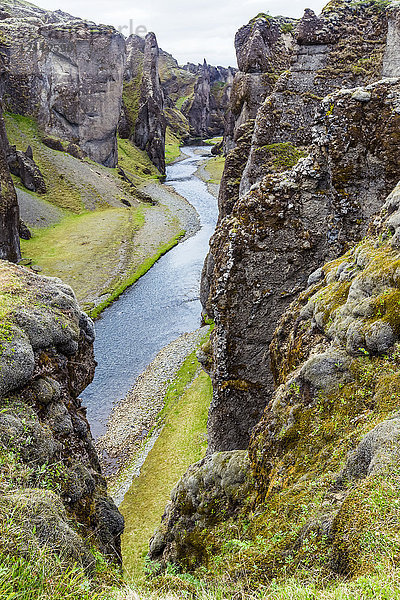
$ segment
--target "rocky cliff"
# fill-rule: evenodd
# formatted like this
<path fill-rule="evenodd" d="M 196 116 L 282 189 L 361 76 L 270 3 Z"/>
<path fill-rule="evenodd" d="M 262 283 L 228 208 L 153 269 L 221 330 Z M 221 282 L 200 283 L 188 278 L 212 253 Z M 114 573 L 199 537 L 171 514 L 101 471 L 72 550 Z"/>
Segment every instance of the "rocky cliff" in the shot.
<path fill-rule="evenodd" d="M 120 137 L 130 138 L 141 149 L 146 151 L 153 163 L 159 170 L 161 174 L 165 174 L 165 138 L 166 122 L 164 114 L 164 97 L 159 74 L 159 50 L 156 38 L 153 33 L 148 33 L 145 40 L 135 35 L 130 36 L 126 42 L 127 52 L 127 61 L 124 79 L 123 106 L 119 126 Z"/>
<path fill-rule="evenodd" d="M 0 216 L 0 259 L 16 262 L 21 258 L 19 235 L 19 210 L 17 198 L 14 186 L 12 181 L 8 163 L 8 152 L 9 146 L 6 134 L 1 105 L 0 106 Z"/>
<path fill-rule="evenodd" d="M 17 1 L 4 13 L 0 25 L 2 36 L 2 53 L 5 58 L 7 72 L 4 89 L 5 107 L 13 112 L 34 116 L 46 132 L 79 145 L 90 158 L 107 166 L 115 166 L 117 161 L 116 132 L 120 110 L 125 56 L 125 43 L 123 37 L 111 27 L 101 26 L 79 20 L 59 11 L 49 12 Z"/>
<path fill-rule="evenodd" d="M 283 586 L 295 578 L 303 593 L 309 584 L 316 598 L 325 585 L 335 586 L 340 581 L 362 577 L 364 583 L 383 585 L 393 557 L 400 547 L 399 537 L 391 524 L 396 518 L 400 492 L 398 480 L 399 450 L 399 335 L 398 305 L 400 294 L 398 277 L 399 259 L 399 189 L 397 185 L 387 199 L 368 236 L 342 256 L 324 265 L 311 277 L 310 284 L 289 307 L 279 322 L 271 343 L 272 364 L 276 387 L 262 418 L 253 432 L 249 452 L 238 450 L 214 454 L 191 468 L 174 489 L 161 526 L 151 541 L 151 557 L 161 563 L 174 562 L 186 570 L 195 571 L 207 564 L 209 577 L 224 581 L 228 587 L 235 588 L 244 582 L 252 589 L 269 586 L 272 580 Z M 362 597 L 360 590 L 355 590 L 353 597 Z M 393 577 L 397 580 L 397 571 L 391 571 Z"/>
<path fill-rule="evenodd" d="M 206 139 L 224 134 L 224 123 L 226 110 L 229 102 L 235 69 L 209 66 L 205 59 L 203 65 L 196 65 L 188 64 L 183 68 L 197 77 L 194 86 L 193 95 L 186 100 L 182 106 L 182 112 L 187 117 L 189 124 L 191 137 L 195 138 Z"/>
<path fill-rule="evenodd" d="M 80 309 L 71 288 L 57 279 L 36 276 L 31 270 L 2 261 L 0 265 L 0 289 L 2 314 L 0 356 L 0 423 L 1 491 L 2 514 L 14 514 L 14 535 L 19 536 L 18 552 L 28 558 L 33 545 L 58 555 L 72 565 L 76 563 L 90 570 L 94 560 L 90 550 L 94 547 L 115 561 L 120 559 L 120 538 L 123 528 L 123 519 L 107 494 L 106 482 L 102 475 L 87 420 L 78 395 L 92 381 L 95 365 L 93 350 L 94 330 L 93 323 Z M 7 535 L 2 534 L 0 551 L 13 554 L 14 550 Z"/>
<path fill-rule="evenodd" d="M 181 67 L 171 55 L 162 51 L 160 65 L 160 74 L 166 100 L 166 115 L 169 127 L 174 134 L 182 140 L 197 139 L 205 139 L 222 135 L 225 128 L 225 115 L 230 96 L 233 77 L 236 72 L 234 68 L 213 67 L 204 60 L 203 65 L 188 63 Z"/>
<path fill-rule="evenodd" d="M 233 188 L 222 185 L 220 200 L 220 222 L 211 245 L 211 255 L 204 271 L 202 298 L 206 311 L 215 317 L 216 327 L 213 343 L 213 375 L 215 395 L 210 415 L 210 446 L 213 451 L 246 447 L 251 429 L 257 421 L 273 389 L 268 349 L 277 320 L 293 298 L 305 286 L 309 273 L 331 257 L 337 256 L 353 241 L 361 239 L 369 219 L 379 208 L 399 177 L 396 146 L 397 128 L 396 100 L 387 113 L 398 80 L 384 80 L 369 87 L 344 88 L 319 100 L 315 119 L 309 103 L 317 104 L 317 93 L 310 98 L 313 79 L 328 81 L 328 75 L 321 68 L 320 58 L 315 63 L 315 50 L 324 45 L 324 61 L 330 61 L 328 72 L 338 71 L 336 84 L 345 86 L 364 77 L 367 83 L 376 77 L 393 73 L 386 57 L 388 52 L 395 53 L 392 41 L 394 34 L 387 35 L 389 21 L 393 29 L 398 9 L 384 10 L 379 4 L 369 3 L 356 10 L 351 4 L 344 3 L 325 9 L 320 20 L 307 12 L 294 31 L 298 41 L 290 69 L 279 78 L 274 89 L 259 109 L 243 176 L 237 180 Z M 343 62 L 345 32 L 349 31 L 359 35 L 361 44 L 352 43 L 351 58 L 357 47 L 357 64 L 370 64 L 370 68 L 355 69 Z M 235 172 L 236 156 L 242 146 L 238 145 L 228 156 L 225 174 L 225 185 Z M 366 63 L 365 54 L 373 41 L 380 60 Z M 250 170 L 257 179 L 246 193 Z M 299 74 L 299 62 L 305 66 L 308 77 Z M 297 88 L 289 89 L 291 81 L 296 81 Z M 304 55 L 304 42 L 310 43 Z M 292 129 L 284 124 L 297 123 Z M 260 147 L 261 134 L 263 143 L 272 142 Z M 386 149 L 393 144 L 392 150 L 387 154 Z M 336 81 L 329 78 L 329 87 Z"/>
<path fill-rule="evenodd" d="M 260 14 L 237 32 L 235 39 L 235 46 L 239 70 L 234 77 L 228 110 L 225 117 L 224 150 L 228 153 L 224 174 L 222 179 L 219 202 L 220 216 L 230 212 L 231 207 L 238 197 L 240 181 L 250 150 L 256 115 L 261 104 L 272 90 L 279 75 L 288 68 L 293 45 L 293 31 L 295 20 L 279 17 L 273 18 L 268 15 Z"/>
<path fill-rule="evenodd" d="M 204 347 L 203 362 L 212 374 L 214 394 L 209 416 L 209 457 L 191 468 L 174 489 L 162 523 L 149 545 L 152 559 L 165 566 L 169 561 L 198 574 L 207 566 L 209 580 L 223 581 L 234 590 L 240 583 L 251 589 L 277 590 L 277 597 L 317 597 L 327 583 L 333 587 L 351 579 L 349 597 L 363 597 L 359 587 L 368 581 L 375 593 L 390 571 L 398 582 L 397 568 L 391 569 L 400 544 L 393 522 L 397 522 L 399 446 L 399 293 L 399 157 L 397 148 L 400 129 L 399 30 L 399 8 L 376 2 L 358 3 L 331 3 L 318 18 L 308 10 L 293 32 L 297 41 L 289 71 L 283 73 L 258 111 L 242 188 L 226 198 L 204 271 L 202 295 L 206 312 L 216 320 L 210 346 Z M 324 99 L 314 97 L 315 83 L 323 86 Z M 278 594 L 288 583 L 301 591 Z M 247 190 L 250 164 L 254 164 L 251 187 Z"/>

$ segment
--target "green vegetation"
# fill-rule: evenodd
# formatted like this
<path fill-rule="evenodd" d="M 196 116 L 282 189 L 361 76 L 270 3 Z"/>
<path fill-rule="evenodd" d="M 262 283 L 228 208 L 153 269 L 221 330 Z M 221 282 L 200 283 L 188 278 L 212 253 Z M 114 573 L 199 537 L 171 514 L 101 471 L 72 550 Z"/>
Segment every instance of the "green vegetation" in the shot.
<path fill-rule="evenodd" d="M 61 208 L 77 213 L 83 209 L 82 194 L 78 185 L 74 182 L 73 178 L 66 178 L 64 174 L 57 168 L 51 158 L 51 153 L 60 154 L 46 148 L 41 141 L 41 134 L 38 128 L 36 121 L 32 118 L 15 114 L 6 113 L 4 116 L 8 138 L 11 144 L 16 146 L 18 150 L 25 151 L 28 145 L 32 147 L 35 161 L 39 167 L 45 179 L 47 189 L 47 193 L 40 196 L 42 198 Z"/>
<path fill-rule="evenodd" d="M 217 136 L 219 137 L 215 137 L 204 140 L 203 141 L 204 144 L 213 146 L 223 141 L 223 136 Z"/>
<path fill-rule="evenodd" d="M 11 142 L 24 152 L 29 144 L 33 148 L 34 158 L 45 177 L 48 193 L 41 195 L 29 192 L 33 202 L 37 199 L 43 213 L 43 200 L 65 209 L 58 224 L 40 228 L 31 228 L 33 236 L 30 240 L 22 241 L 23 256 L 42 268 L 44 274 L 60 277 L 72 286 L 85 309 L 95 316 L 151 267 L 158 258 L 176 244 L 183 234 L 179 225 L 163 207 L 152 207 L 146 204 L 138 204 L 136 197 L 141 198 L 140 188 L 145 182 L 159 179 L 160 175 L 146 154 L 133 145 L 130 140 L 118 139 L 119 164 L 138 189 L 138 192 L 120 178 L 116 169 L 109 169 L 87 159 L 83 161 L 75 159 L 68 154 L 50 149 L 41 142 L 41 134 L 34 119 L 17 115 L 7 114 L 6 119 L 7 131 Z M 164 228 L 156 231 L 153 244 L 146 248 L 144 243 L 138 248 L 137 237 L 144 224 L 147 211 L 161 212 L 165 222 Z M 179 153 L 179 140 L 171 135 L 170 152 L 174 159 Z M 133 208 L 122 207 L 120 199 L 128 199 Z M 25 191 L 18 178 L 14 177 L 15 184 Z"/>
<path fill-rule="evenodd" d="M 169 164 L 173 163 L 180 156 L 181 152 L 180 148 L 181 142 L 179 138 L 174 134 L 169 126 L 167 126 L 166 133 L 166 140 L 165 151 L 166 163 Z"/>
<path fill-rule="evenodd" d="M 256 152 L 262 155 L 266 163 L 270 165 L 271 170 L 280 172 L 281 171 L 289 169 L 296 165 L 299 159 L 307 155 L 307 153 L 301 149 L 296 147 L 290 142 L 283 143 L 277 143 L 264 146 L 257 148 Z"/>
<path fill-rule="evenodd" d="M 144 223 L 144 206 L 135 209 L 119 208 L 110 208 L 100 211 L 89 212 L 65 217 L 62 222 L 51 227 L 33 230 L 33 237 L 29 240 L 20 240 L 23 257 L 31 259 L 43 268 L 44 274 L 60 277 L 74 288 L 78 299 L 87 301 L 100 290 L 104 292 L 119 281 L 118 277 L 121 258 L 119 250 L 121 246 L 133 245 L 134 235 Z M 90 309 L 90 305 L 86 305 L 85 309 Z"/>
<path fill-rule="evenodd" d="M 137 51 L 136 55 L 138 70 L 136 78 L 128 82 L 124 82 L 123 89 L 122 99 L 127 119 L 131 126 L 131 133 L 133 133 L 139 112 L 140 94 L 140 90 L 142 78 L 143 62 L 143 55 Z"/>
<path fill-rule="evenodd" d="M 162 431 L 142 468 L 141 475 L 136 479 L 121 505 L 121 510 L 125 517 L 126 527 L 123 539 L 123 551 L 125 568 L 129 581 L 133 577 L 138 581 L 142 579 L 149 540 L 160 520 L 172 488 L 190 465 L 203 457 L 207 448 L 206 435 L 206 427 L 209 404 L 212 396 L 212 388 L 210 378 L 200 370 L 195 351 L 187 357 L 176 378 L 168 388 L 165 398 L 165 406 L 160 416 L 160 421 L 165 423 Z"/>
<path fill-rule="evenodd" d="M 254 26 L 257 21 L 260 20 L 270 21 L 273 17 L 268 13 L 262 12 L 260 12 L 252 19 L 248 22 Z"/>
<path fill-rule="evenodd" d="M 160 177 L 160 173 L 152 163 L 146 152 L 142 151 L 133 144 L 130 140 L 118 138 L 118 163 L 129 175 L 133 177 L 135 184 L 140 185 L 144 180 L 159 179 Z"/>
<path fill-rule="evenodd" d="M 183 105 L 191 96 L 189 95 L 187 96 L 183 96 L 179 98 L 178 99 L 175 104 L 176 108 L 180 111 L 181 111 Z"/>
<path fill-rule="evenodd" d="M 289 33 L 293 31 L 294 27 L 293 23 L 285 23 L 281 25 L 281 31 L 284 33 Z"/>
<path fill-rule="evenodd" d="M 207 183 L 220 184 L 222 177 L 225 165 L 225 156 L 217 156 L 208 160 L 205 166 L 205 170 L 209 173 L 210 177 Z"/>

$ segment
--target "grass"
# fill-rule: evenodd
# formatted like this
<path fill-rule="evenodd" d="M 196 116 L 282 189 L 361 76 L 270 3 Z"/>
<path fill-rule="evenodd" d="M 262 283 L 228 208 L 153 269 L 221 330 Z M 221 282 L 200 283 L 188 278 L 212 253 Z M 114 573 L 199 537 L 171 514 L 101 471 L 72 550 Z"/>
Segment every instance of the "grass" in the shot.
<path fill-rule="evenodd" d="M 81 211 L 83 207 L 81 192 L 77 185 L 76 186 L 72 180 L 67 178 L 54 167 L 54 165 L 47 155 L 47 149 L 43 153 L 44 146 L 41 141 L 41 135 L 36 121 L 32 118 L 16 114 L 7 113 L 4 115 L 8 139 L 11 144 L 16 146 L 18 150 L 25 151 L 28 145 L 32 145 L 35 161 L 43 174 L 47 188 L 47 193 L 39 196 L 42 198 L 61 208 L 77 213 Z"/>
<path fill-rule="evenodd" d="M 205 165 L 205 170 L 210 174 L 210 178 L 207 183 L 220 184 L 222 177 L 224 169 L 225 163 L 225 157 L 221 156 L 217 156 L 208 160 Z"/>
<path fill-rule="evenodd" d="M 48 228 L 33 230 L 33 237 L 29 240 L 21 240 L 22 255 L 26 258 L 32 258 L 35 263 L 42 267 L 43 271 L 46 275 L 61 277 L 64 281 L 73 287 L 79 300 L 86 303 L 93 294 L 105 292 L 112 282 L 109 274 L 117 273 L 121 258 L 119 250 L 122 243 L 130 244 L 134 234 L 144 223 L 144 206 L 133 209 L 118 208 L 109 208 L 101 211 L 87 212 L 77 215 L 70 215 L 64 218 L 60 223 Z"/>
<path fill-rule="evenodd" d="M 180 156 L 181 152 L 180 147 L 181 143 L 178 137 L 174 134 L 168 125 L 166 132 L 166 140 L 165 153 L 166 163 L 169 164 L 173 163 Z"/>
<path fill-rule="evenodd" d="M 179 98 L 178 99 L 175 104 L 176 108 L 180 111 L 181 111 L 183 105 L 186 101 L 187 100 L 192 96 L 189 95 L 187 96 L 183 96 Z"/>
<path fill-rule="evenodd" d="M 118 157 L 119 155 L 118 163 L 127 173 L 142 180 L 155 179 L 160 179 L 160 174 L 156 167 L 152 163 L 147 154 L 135 146 L 130 140 L 118 138 Z"/>
<path fill-rule="evenodd" d="M 143 465 L 141 474 L 133 483 L 120 508 L 125 517 L 126 525 L 123 541 L 123 552 L 125 568 L 128 579 L 142 580 L 149 540 L 160 520 L 173 487 L 191 464 L 201 459 L 206 452 L 206 427 L 209 404 L 212 396 L 212 388 L 210 379 L 202 370 L 199 374 L 199 365 L 194 351 L 188 357 L 179 371 L 176 378 L 170 385 L 165 398 L 165 407 L 159 417 L 165 421 L 165 426 Z"/>
<path fill-rule="evenodd" d="M 215 137 L 204 140 L 204 144 L 213 146 L 223 141 L 223 136 L 217 136 L 219 137 Z"/>

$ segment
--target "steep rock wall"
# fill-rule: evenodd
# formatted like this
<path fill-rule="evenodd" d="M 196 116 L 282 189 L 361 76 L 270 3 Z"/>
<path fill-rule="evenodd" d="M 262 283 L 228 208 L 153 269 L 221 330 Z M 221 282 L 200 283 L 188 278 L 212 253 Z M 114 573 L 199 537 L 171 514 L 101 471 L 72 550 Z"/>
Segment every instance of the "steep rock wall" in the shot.
<path fill-rule="evenodd" d="M 6 134 L 1 103 L 0 106 L 0 259 L 16 262 L 21 258 L 19 235 L 19 210 L 17 198 L 15 190 L 9 170 L 8 157 L 9 144 Z"/>
<path fill-rule="evenodd" d="M 196 81 L 193 92 L 193 96 L 186 101 L 182 107 L 183 114 L 187 117 L 189 124 L 191 137 L 204 139 L 222 135 L 224 132 L 225 113 L 229 102 L 235 69 L 209 66 L 205 60 L 203 64 L 196 66 L 191 64 L 185 65 L 184 69 L 196 75 Z"/>
<path fill-rule="evenodd" d="M 216 325 L 212 340 L 212 372 L 214 396 L 209 415 L 210 451 L 246 448 L 252 428 L 256 423 L 273 390 L 273 382 L 269 364 L 269 346 L 277 321 L 294 296 L 305 286 L 310 273 L 325 261 L 339 255 L 351 242 L 360 240 L 372 215 L 380 209 L 385 198 L 400 176 L 397 142 L 400 124 L 398 111 L 399 83 L 397 79 L 380 81 L 367 87 L 340 91 L 327 97 L 322 103 L 313 131 L 313 145 L 311 155 L 300 160 L 291 171 L 266 177 L 237 202 L 230 216 L 222 220 L 211 242 L 211 252 L 214 263 L 209 296 L 205 306 L 207 313 L 214 317 Z"/>
<path fill-rule="evenodd" d="M 146 37 L 145 41 L 142 74 L 142 78 L 139 102 L 138 115 L 135 125 L 134 137 L 133 140 L 138 147 L 146 151 L 152 161 L 162 174 L 165 174 L 165 137 L 166 123 L 163 111 L 164 109 L 164 98 L 159 75 L 159 50 L 156 38 L 153 33 L 149 33 Z"/>
<path fill-rule="evenodd" d="M 209 423 L 211 451 L 246 447 L 251 429 L 257 421 L 273 389 L 268 348 L 276 323 L 290 301 L 304 286 L 311 271 L 330 257 L 338 256 L 351 242 L 361 238 L 371 216 L 377 211 L 399 175 L 396 162 L 385 149 L 392 144 L 394 154 L 399 127 L 394 103 L 391 115 L 385 110 L 393 81 L 384 80 L 376 86 L 349 88 L 327 96 L 321 105 L 314 86 L 318 83 L 320 92 L 327 88 L 378 78 L 396 72 L 395 45 L 398 8 L 386 9 L 374 2 L 356 7 L 346 2 L 328 5 L 319 19 L 309 10 L 297 26 L 295 33 L 298 44 L 294 54 L 292 67 L 279 78 L 275 88 L 258 112 L 254 137 L 247 136 L 247 152 L 250 156 L 243 178 L 235 156 L 242 148 L 241 143 L 228 155 L 220 199 L 220 219 L 203 272 L 201 298 L 206 312 L 216 318 L 216 328 L 212 346 L 214 394 Z M 256 181 L 248 193 L 239 194 L 239 185 L 246 189 L 250 165 Z M 297 213 L 287 220 L 287 205 Z M 314 126 L 314 110 L 319 106 Z M 226 185 L 229 179 L 234 182 L 233 187 Z M 312 153 L 304 159 L 310 147 Z M 389 121 L 381 120 L 384 113 Z"/>
<path fill-rule="evenodd" d="M 235 38 L 235 46 L 239 69 L 233 80 L 229 106 L 225 120 L 224 149 L 227 154 L 226 166 L 221 183 L 219 198 L 219 209 L 221 217 L 229 213 L 239 194 L 240 179 L 249 154 L 256 115 L 261 104 L 265 98 L 272 90 L 279 75 L 288 68 L 293 42 L 292 31 L 295 21 L 281 17 L 259 16 L 238 31 Z"/>
<path fill-rule="evenodd" d="M 91 568 L 93 557 L 88 549 L 93 545 L 113 560 L 120 559 L 120 538 L 123 528 L 123 519 L 107 494 L 106 482 L 102 475 L 85 413 L 78 396 L 93 378 L 95 364 L 93 352 L 94 328 L 90 319 L 81 311 L 71 288 L 59 280 L 35 275 L 29 270 L 1 260 L 0 269 L 0 290 L 2 313 L 0 356 L 0 452 L 7 455 L 8 472 L 2 472 L 2 501 L 8 514 L 16 512 L 16 527 L 26 531 L 26 538 L 21 545 L 21 552 L 29 551 L 29 539 L 41 546 L 48 545 L 50 553 L 56 551 L 64 558 Z"/>
<path fill-rule="evenodd" d="M 387 46 L 388 11 L 373 2 L 355 6 L 350 2 L 329 3 L 318 18 L 309 8 L 293 31 L 296 42 L 289 71 L 280 76 L 271 95 L 267 97 L 257 115 L 251 147 L 240 185 L 240 195 L 245 194 L 263 175 L 276 170 L 284 170 L 290 167 L 291 154 L 308 148 L 311 142 L 311 125 L 320 101 L 329 93 L 344 87 L 349 88 L 367 84 L 391 73 L 389 67 L 383 68 L 384 53 Z"/>
<path fill-rule="evenodd" d="M 2 51 L 5 58 L 7 72 L 4 88 L 4 99 L 6 108 L 16 113 L 33 115 L 46 132 L 80 145 L 83 151 L 96 162 L 112 167 L 117 163 L 116 131 L 120 112 L 125 55 L 125 43 L 123 37 L 111 27 L 99 26 L 76 19 L 59 11 L 52 13 L 31 7 L 22 7 L 18 2 L 0 23 L 3 40 Z"/>
<path fill-rule="evenodd" d="M 191 468 L 174 489 L 161 526 L 150 543 L 151 556 L 162 564 L 171 561 L 192 571 L 207 564 L 209 578 L 228 584 L 244 582 L 252 589 L 275 582 L 287 582 L 292 576 L 302 583 L 311 581 L 314 595 L 328 584 L 359 576 L 381 577 L 400 545 L 393 523 L 396 519 L 399 496 L 398 468 L 400 456 L 400 426 L 399 417 L 400 333 L 398 311 L 400 295 L 399 265 L 400 257 L 400 189 L 398 184 L 386 201 L 378 218 L 374 219 L 369 235 L 344 255 L 322 266 L 311 277 L 311 283 L 288 308 L 279 322 L 272 340 L 271 351 L 276 388 L 252 436 L 248 458 L 245 450 L 217 453 Z"/>

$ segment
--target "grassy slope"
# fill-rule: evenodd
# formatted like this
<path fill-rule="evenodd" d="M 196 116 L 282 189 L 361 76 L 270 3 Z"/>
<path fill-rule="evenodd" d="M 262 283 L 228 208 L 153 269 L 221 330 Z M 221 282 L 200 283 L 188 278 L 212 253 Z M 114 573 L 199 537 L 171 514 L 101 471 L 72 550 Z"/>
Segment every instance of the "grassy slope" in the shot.
<path fill-rule="evenodd" d="M 154 447 L 147 457 L 139 477 L 133 483 L 120 508 L 125 517 L 126 525 L 123 541 L 123 552 L 125 568 L 129 579 L 134 578 L 139 581 L 143 574 L 144 558 L 147 553 L 149 540 L 160 520 L 172 488 L 189 466 L 203 457 L 206 450 L 206 427 L 209 404 L 212 396 L 212 388 L 210 378 L 203 372 L 201 372 L 194 352 L 186 360 L 168 391 L 166 397 L 166 406 L 161 416 L 165 419 L 165 425 Z"/>
<path fill-rule="evenodd" d="M 178 137 L 174 134 L 168 125 L 166 132 L 166 145 L 165 149 L 166 163 L 170 164 L 176 160 L 181 154 L 180 148 L 181 142 Z"/>
<path fill-rule="evenodd" d="M 225 164 L 225 157 L 221 156 L 216 156 L 207 161 L 205 165 L 205 171 L 209 173 L 210 177 L 208 183 L 220 184 Z"/>
<path fill-rule="evenodd" d="M 119 249 L 122 243 L 129 244 L 129 240 L 133 239 L 135 232 L 144 224 L 144 206 L 133 209 L 111 208 L 99 211 L 87 212 L 77 215 L 68 215 L 61 223 L 49 228 L 33 230 L 33 237 L 29 241 L 21 240 L 22 255 L 27 258 L 34 257 L 34 262 L 40 265 L 45 273 L 51 276 L 58 276 L 73 287 L 78 298 L 87 302 L 100 290 L 107 290 L 113 283 L 114 278 L 118 279 L 118 270 L 120 259 Z M 85 308 L 91 308 L 88 304 Z"/>
<path fill-rule="evenodd" d="M 59 224 L 50 227 L 32 230 L 33 236 L 31 240 L 22 242 L 23 256 L 43 268 L 43 274 L 60 277 L 72 286 L 85 309 L 95 316 L 150 268 L 158 258 L 176 244 L 184 232 L 176 219 L 171 219 L 171 214 L 162 206 L 153 207 L 142 203 L 136 198 L 135 191 L 120 179 L 116 169 L 109 169 L 88 160 L 80 161 L 65 153 L 52 150 L 42 144 L 40 132 L 34 120 L 26 117 L 8 114 L 5 119 L 10 142 L 22 150 L 31 145 L 35 159 L 45 178 L 48 191 L 41 198 L 65 210 L 65 216 Z M 140 151 L 130 141 L 119 139 L 118 144 L 120 165 L 138 188 L 146 181 L 159 179 L 159 174 L 145 152 Z M 157 221 L 165 220 L 165 227 L 156 230 L 152 241 L 150 231 L 148 249 L 135 247 L 135 236 L 144 225 L 148 214 L 150 224 L 153 212 Z M 127 198 L 133 207 L 128 208 L 119 201 Z M 14 178 L 16 185 L 24 189 L 18 179 Z M 31 193 L 34 202 L 36 195 Z"/>

